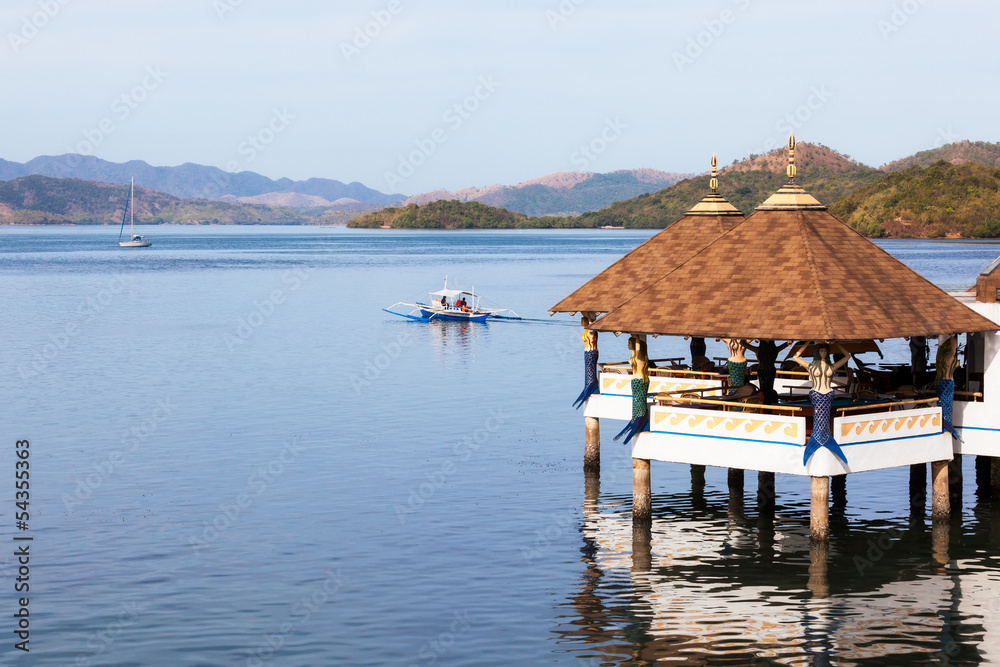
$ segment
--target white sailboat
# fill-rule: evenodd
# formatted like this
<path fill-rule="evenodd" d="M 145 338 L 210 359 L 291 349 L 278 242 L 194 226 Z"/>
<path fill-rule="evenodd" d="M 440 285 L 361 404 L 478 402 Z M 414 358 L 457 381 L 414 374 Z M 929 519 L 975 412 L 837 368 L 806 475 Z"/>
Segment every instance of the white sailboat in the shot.
<path fill-rule="evenodd" d="M 133 204 L 134 190 L 134 176 L 131 182 L 130 191 L 122 221 L 118 243 L 120 247 L 126 247 L 130 248 L 137 247 L 147 247 L 151 246 L 151 241 L 146 240 L 143 236 L 134 234 L 134 208 Z M 127 241 L 122 239 L 125 221 L 128 216 L 130 223 L 130 237 Z"/>

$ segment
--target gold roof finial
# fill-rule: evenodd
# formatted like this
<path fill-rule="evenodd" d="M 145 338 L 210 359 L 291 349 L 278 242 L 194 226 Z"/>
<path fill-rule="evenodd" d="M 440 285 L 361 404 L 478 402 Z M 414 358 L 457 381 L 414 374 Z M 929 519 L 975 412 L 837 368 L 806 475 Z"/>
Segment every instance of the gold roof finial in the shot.
<path fill-rule="evenodd" d="M 794 152 L 796 144 L 794 133 L 792 131 L 788 143 L 788 157 L 789 163 L 786 169 L 786 174 L 791 181 L 796 177 L 796 168 L 794 162 Z"/>
<path fill-rule="evenodd" d="M 713 154 L 711 164 L 712 167 L 710 183 L 710 188 L 714 194 L 717 190 L 718 186 L 717 171 L 717 162 L 716 155 L 713 151 Z"/>

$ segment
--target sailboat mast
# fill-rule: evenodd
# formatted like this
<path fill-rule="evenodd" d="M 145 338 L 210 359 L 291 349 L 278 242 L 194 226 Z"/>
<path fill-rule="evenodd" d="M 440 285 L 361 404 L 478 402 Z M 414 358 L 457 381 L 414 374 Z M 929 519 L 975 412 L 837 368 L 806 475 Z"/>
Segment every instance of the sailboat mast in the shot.
<path fill-rule="evenodd" d="M 132 237 L 134 230 L 134 204 L 131 208 L 130 227 L 130 238 Z M 130 193 L 130 203 L 134 198 L 134 176 L 131 180 Z"/>

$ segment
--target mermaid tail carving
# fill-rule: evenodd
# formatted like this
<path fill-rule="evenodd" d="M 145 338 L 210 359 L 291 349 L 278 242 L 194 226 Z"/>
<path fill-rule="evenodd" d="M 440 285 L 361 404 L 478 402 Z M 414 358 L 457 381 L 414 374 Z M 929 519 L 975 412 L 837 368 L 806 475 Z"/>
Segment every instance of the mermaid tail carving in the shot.
<path fill-rule="evenodd" d="M 953 400 L 955 389 L 955 383 L 953 379 L 939 379 L 935 387 L 942 413 L 943 428 L 952 434 L 953 437 L 961 442 L 965 442 L 957 432 L 952 423 L 953 415 Z"/>
<path fill-rule="evenodd" d="M 627 435 L 622 444 L 627 444 L 633 437 L 647 428 L 649 423 L 649 419 L 647 399 L 649 384 L 648 380 L 644 381 L 639 378 L 632 378 L 631 387 L 633 399 L 632 404 L 632 417 L 626 426 L 612 439 L 616 441 Z"/>
<path fill-rule="evenodd" d="M 820 448 L 827 448 L 847 466 L 846 456 L 839 444 L 835 440 L 830 430 L 830 413 L 835 392 L 822 393 L 812 390 L 808 394 L 813 407 L 813 429 L 809 440 L 806 444 L 803 459 L 803 465 L 807 464 L 812 455 Z"/>
<path fill-rule="evenodd" d="M 578 409 L 591 395 L 597 392 L 599 388 L 597 368 L 598 352 L 595 350 L 587 350 L 584 352 L 585 372 L 585 387 L 577 399 L 573 403 L 574 407 Z"/>

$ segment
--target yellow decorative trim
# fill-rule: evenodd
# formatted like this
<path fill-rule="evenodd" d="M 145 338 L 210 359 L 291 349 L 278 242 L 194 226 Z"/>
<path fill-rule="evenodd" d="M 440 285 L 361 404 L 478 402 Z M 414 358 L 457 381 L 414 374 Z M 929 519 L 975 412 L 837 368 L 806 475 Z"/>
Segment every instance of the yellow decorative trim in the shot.
<path fill-rule="evenodd" d="M 786 437 L 798 438 L 798 423 L 746 417 L 735 417 L 730 415 L 714 416 L 677 412 L 666 410 L 655 410 L 653 416 L 653 425 L 659 425 L 666 421 L 671 427 L 693 429 L 700 426 L 709 431 L 724 431 L 728 433 L 739 429 L 748 434 L 763 432 L 769 436 L 780 428 Z"/>

